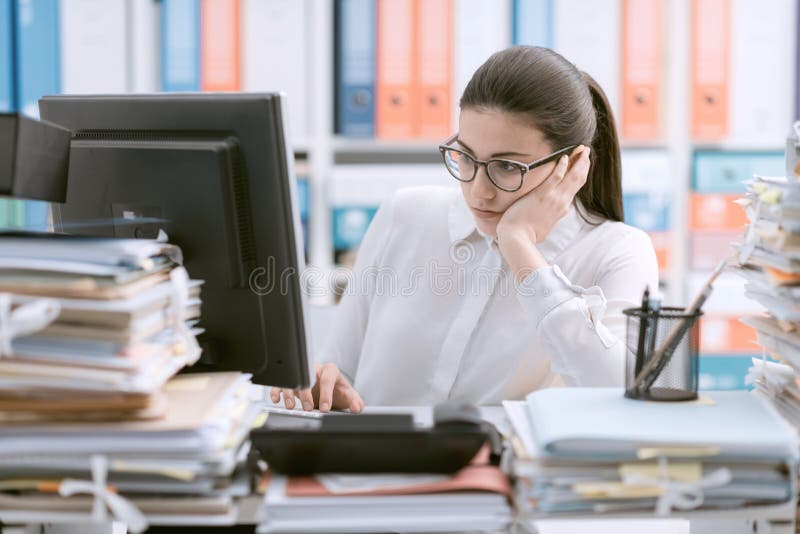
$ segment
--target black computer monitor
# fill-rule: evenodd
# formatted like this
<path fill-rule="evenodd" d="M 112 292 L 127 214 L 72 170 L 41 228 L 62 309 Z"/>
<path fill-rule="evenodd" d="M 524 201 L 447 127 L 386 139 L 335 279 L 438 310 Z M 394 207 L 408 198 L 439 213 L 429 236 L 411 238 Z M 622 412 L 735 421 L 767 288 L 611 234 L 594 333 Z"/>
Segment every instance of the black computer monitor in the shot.
<path fill-rule="evenodd" d="M 287 387 L 307 387 L 310 380 L 305 294 L 301 285 L 304 258 L 292 153 L 287 143 L 285 102 L 280 94 L 160 94 L 156 95 L 84 96 L 48 96 L 39 100 L 41 118 L 72 130 L 66 203 L 53 205 L 54 230 L 70 234 L 154 238 L 160 229 L 183 250 L 185 265 L 191 277 L 204 280 L 200 343 L 204 353 L 195 370 L 239 370 L 253 373 L 255 383 Z"/>

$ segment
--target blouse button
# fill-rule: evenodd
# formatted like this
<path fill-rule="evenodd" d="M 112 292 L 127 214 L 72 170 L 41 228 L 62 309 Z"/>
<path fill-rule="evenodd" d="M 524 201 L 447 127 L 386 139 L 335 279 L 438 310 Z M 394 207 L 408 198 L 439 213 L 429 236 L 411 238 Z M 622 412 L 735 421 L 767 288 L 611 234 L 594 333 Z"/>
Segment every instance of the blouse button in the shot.
<path fill-rule="evenodd" d="M 545 288 L 543 292 L 544 296 L 547 297 L 551 296 L 552 292 L 553 291 L 549 288 Z"/>

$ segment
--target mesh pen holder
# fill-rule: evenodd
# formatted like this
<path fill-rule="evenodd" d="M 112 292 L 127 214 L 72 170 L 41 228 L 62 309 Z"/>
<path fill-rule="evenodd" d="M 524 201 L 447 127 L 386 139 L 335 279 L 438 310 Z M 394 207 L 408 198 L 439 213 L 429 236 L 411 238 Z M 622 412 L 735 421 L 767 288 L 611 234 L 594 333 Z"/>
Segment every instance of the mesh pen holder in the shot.
<path fill-rule="evenodd" d="M 701 311 L 688 313 L 682 308 L 665 307 L 657 311 L 644 311 L 639 308 L 627 309 L 623 311 L 627 318 L 627 343 L 625 394 L 627 398 L 655 401 L 682 401 L 695 400 L 697 396 L 699 375 L 699 348 Z M 637 382 L 638 376 L 644 376 L 643 380 Z"/>

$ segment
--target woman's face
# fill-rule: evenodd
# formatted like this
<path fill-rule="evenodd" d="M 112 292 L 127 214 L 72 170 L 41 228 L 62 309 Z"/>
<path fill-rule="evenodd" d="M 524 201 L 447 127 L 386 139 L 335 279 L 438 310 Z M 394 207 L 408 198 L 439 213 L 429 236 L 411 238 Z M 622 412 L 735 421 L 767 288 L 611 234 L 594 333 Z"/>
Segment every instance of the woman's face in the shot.
<path fill-rule="evenodd" d="M 495 109 L 465 109 L 460 112 L 458 139 L 453 145 L 467 152 L 476 159 L 484 161 L 495 158 L 514 160 L 526 164 L 547 156 L 552 153 L 554 149 L 539 130 L 525 123 L 513 114 Z M 471 211 L 479 230 L 487 235 L 496 236 L 496 227 L 503 213 L 517 200 L 538 186 L 549 176 L 558 160 L 526 172 L 521 189 L 514 192 L 503 191 L 495 186 L 488 178 L 485 166 L 480 167 L 474 180 L 460 183 L 465 200 Z"/>

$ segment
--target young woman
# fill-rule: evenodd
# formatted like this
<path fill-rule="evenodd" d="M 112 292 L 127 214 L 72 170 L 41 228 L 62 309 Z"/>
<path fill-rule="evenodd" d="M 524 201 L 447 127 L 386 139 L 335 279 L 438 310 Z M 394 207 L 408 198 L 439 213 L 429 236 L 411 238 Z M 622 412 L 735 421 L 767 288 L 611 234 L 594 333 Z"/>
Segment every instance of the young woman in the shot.
<path fill-rule="evenodd" d="M 453 398 L 478 404 L 496 404 L 505 399 L 520 399 L 533 390 L 559 385 L 584 386 L 622 386 L 626 353 L 624 308 L 636 306 L 645 287 L 658 287 L 657 261 L 648 235 L 623 223 L 619 144 L 610 107 L 598 83 L 560 55 L 546 48 L 519 46 L 496 53 L 475 72 L 460 100 L 459 132 L 439 147 L 447 170 L 460 184 L 460 189 L 428 187 L 401 190 L 379 209 L 361 245 L 351 280 L 337 312 L 323 365 L 317 365 L 317 382 L 310 391 L 272 390 L 272 400 L 278 402 L 282 393 L 287 407 L 363 410 L 364 405 L 425 405 Z"/>

